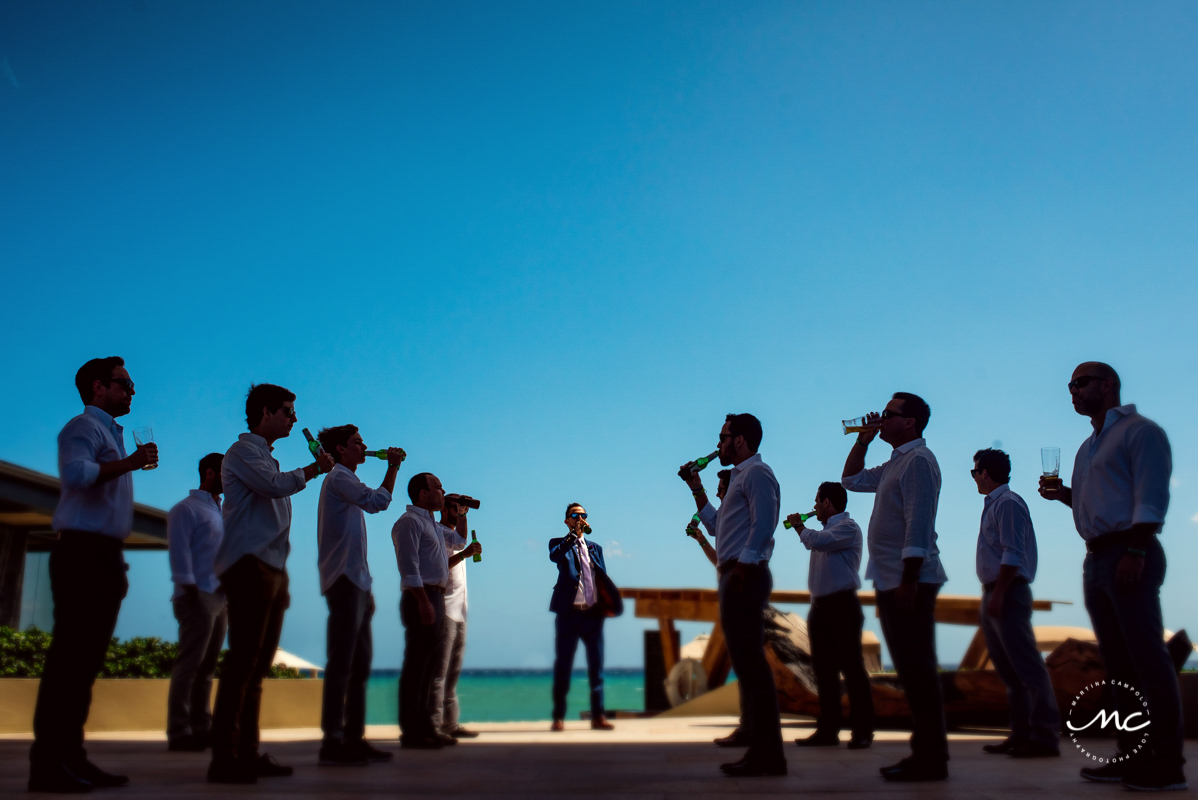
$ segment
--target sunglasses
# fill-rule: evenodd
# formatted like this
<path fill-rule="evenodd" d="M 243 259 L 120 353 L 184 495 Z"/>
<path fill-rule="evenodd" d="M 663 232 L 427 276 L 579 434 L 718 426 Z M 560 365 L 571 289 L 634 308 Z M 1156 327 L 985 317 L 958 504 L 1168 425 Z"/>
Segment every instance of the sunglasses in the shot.
<path fill-rule="evenodd" d="M 909 416 L 899 412 L 893 411 L 886 408 L 880 415 L 880 420 L 885 420 L 893 418 L 906 418 Z"/>
<path fill-rule="evenodd" d="M 1088 375 L 1084 375 L 1070 381 L 1067 385 L 1068 390 L 1083 389 L 1093 381 L 1103 379 L 1099 376 Z"/>
<path fill-rule="evenodd" d="M 586 520 L 588 516 L 586 513 L 578 513 L 577 512 L 570 514 L 570 519 L 579 519 Z"/>
<path fill-rule="evenodd" d="M 279 410 L 283 412 L 288 419 L 293 422 L 297 421 L 297 416 L 295 412 L 294 408 L 281 407 Z"/>
<path fill-rule="evenodd" d="M 984 470 L 975 468 L 970 470 L 970 475 L 975 478 Z"/>
<path fill-rule="evenodd" d="M 114 377 L 109 380 L 110 385 L 115 384 L 123 387 L 128 393 L 132 394 L 134 391 L 134 383 L 131 379 L 120 377 Z"/>

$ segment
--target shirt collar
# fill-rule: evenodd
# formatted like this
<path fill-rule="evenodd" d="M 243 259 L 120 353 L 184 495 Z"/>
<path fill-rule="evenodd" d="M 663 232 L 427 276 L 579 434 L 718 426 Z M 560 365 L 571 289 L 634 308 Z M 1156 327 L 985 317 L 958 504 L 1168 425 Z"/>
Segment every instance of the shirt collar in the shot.
<path fill-rule="evenodd" d="M 985 499 L 987 502 L 991 500 L 996 499 L 1008 491 L 1009 491 L 1009 484 L 1002 484 L 987 494 Z"/>
<path fill-rule="evenodd" d="M 98 419 L 107 429 L 112 430 L 123 431 L 123 428 L 115 420 L 112 416 L 98 407 L 93 405 L 86 405 L 84 413 L 89 414 Z"/>
<path fill-rule="evenodd" d="M 273 452 L 273 446 L 267 443 L 263 436 L 251 433 L 243 433 L 239 435 L 239 441 L 249 442 L 267 450 L 269 452 Z"/>
<path fill-rule="evenodd" d="M 849 514 L 846 510 L 845 512 L 841 512 L 830 517 L 828 519 L 823 525 L 824 529 L 849 520 L 850 518 Z"/>
<path fill-rule="evenodd" d="M 221 508 L 221 504 L 219 500 L 213 497 L 211 493 L 206 490 L 200 489 L 191 489 L 188 496 L 214 504 L 218 509 Z"/>
<path fill-rule="evenodd" d="M 432 513 L 418 506 L 410 504 L 406 506 L 406 511 L 409 513 L 414 513 L 419 516 L 424 517 L 436 524 L 438 524 L 433 517 Z"/>
<path fill-rule="evenodd" d="M 899 454 L 905 454 L 918 447 L 925 446 L 926 442 L 924 438 L 920 437 L 897 447 L 893 449 L 891 456 L 892 458 Z"/>
<path fill-rule="evenodd" d="M 1103 432 L 1112 427 L 1119 418 L 1136 413 L 1136 408 L 1135 404 L 1127 404 L 1125 405 L 1109 409 L 1106 415 L 1102 429 L 1099 433 Z"/>
<path fill-rule="evenodd" d="M 754 464 L 763 462 L 760 453 L 756 453 L 743 461 L 738 465 L 734 466 L 731 471 L 733 476 L 742 472 L 750 466 Z"/>

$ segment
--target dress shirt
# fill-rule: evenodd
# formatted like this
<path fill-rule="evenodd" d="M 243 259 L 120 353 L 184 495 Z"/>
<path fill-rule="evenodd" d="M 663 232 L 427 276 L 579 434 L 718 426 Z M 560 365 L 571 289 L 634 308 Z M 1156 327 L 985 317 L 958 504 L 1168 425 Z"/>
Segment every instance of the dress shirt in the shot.
<path fill-rule="evenodd" d="M 466 623 L 467 607 L 466 565 L 464 558 L 449 570 L 446 592 L 444 597 L 446 617 L 454 622 Z M 455 529 L 439 523 L 448 557 L 455 555 L 467 546 L 467 542 Z"/>
<path fill-rule="evenodd" d="M 1139 523 L 1163 523 L 1170 499 L 1169 486 L 1172 466 L 1170 445 L 1164 431 L 1154 422 L 1138 414 L 1133 403 L 1108 410 L 1102 429 L 1085 440 L 1077 453 L 1072 476 L 1072 510 L 1077 531 L 1087 541 L 1111 532 L 1126 530 Z"/>
<path fill-rule="evenodd" d="M 220 501 L 206 490 L 192 489 L 187 497 L 171 508 L 167 520 L 168 546 L 172 580 L 176 585 L 171 600 L 184 595 L 183 584 L 196 585 L 199 590 L 211 594 L 218 592 L 219 583 L 214 570 L 214 560 L 223 536 L 223 521 Z"/>
<path fill-rule="evenodd" d="M 408 505 L 405 512 L 393 526 L 392 537 L 401 579 L 401 588 L 420 588 L 426 584 L 446 587 L 448 582 L 448 560 L 442 526 L 434 520 L 431 512 L 414 505 Z"/>
<path fill-rule="evenodd" d="M 922 437 L 895 448 L 886 463 L 842 479 L 842 486 L 851 491 L 876 493 L 868 531 L 869 560 L 865 577 L 873 580 L 877 590 L 886 591 L 897 588 L 901 582 L 905 558 L 924 558 L 918 580 L 922 583 L 942 584 L 948 579 L 940 562 L 935 524 L 941 480 L 938 463 Z"/>
<path fill-rule="evenodd" d="M 589 549 L 581 535 L 575 540 L 574 549 L 579 569 L 579 581 L 574 603 L 588 608 L 596 603 L 596 593 L 594 577 L 594 567 L 589 554 Z"/>
<path fill-rule="evenodd" d="M 377 513 L 387 509 L 392 499 L 391 493 L 385 488 L 372 489 L 363 483 L 354 472 L 341 464 L 336 464 L 324 479 L 318 503 L 318 564 L 321 581 L 321 592 L 325 593 L 341 575 L 345 575 L 353 584 L 363 591 L 370 591 L 372 583 L 367 561 L 367 537 L 365 513 Z"/>
<path fill-rule="evenodd" d="M 126 455 L 123 439 L 123 428 L 107 413 L 95 406 L 87 405 L 82 413 L 69 421 L 58 435 L 59 472 L 61 481 L 61 497 L 50 524 L 55 531 L 72 530 L 92 532 L 123 540 L 130 534 L 133 520 L 133 489 L 131 472 L 96 486 L 101 464 L 124 459 Z"/>
<path fill-rule="evenodd" d="M 755 454 L 733 468 L 728 489 L 718 511 L 709 502 L 700 513 L 700 519 L 708 529 L 715 528 L 717 559 L 719 567 L 733 560 L 751 564 L 770 560 L 774 544 L 773 534 L 778 523 L 780 507 L 779 485 L 770 467 L 762 461 L 760 454 Z"/>
<path fill-rule="evenodd" d="M 984 585 L 998 580 L 1001 564 L 1019 567 L 1017 575 L 1031 583 L 1035 577 L 1037 566 L 1037 544 L 1029 510 L 1024 500 L 1009 488 L 1008 484 L 1003 484 L 985 496 L 977 548 L 976 564 L 978 578 Z"/>
<path fill-rule="evenodd" d="M 813 598 L 841 591 L 859 589 L 862 585 L 859 575 L 863 539 L 860 527 L 845 511 L 830 517 L 819 531 L 803 528 L 799 532 L 801 542 L 811 553 L 809 567 L 808 588 Z"/>
<path fill-rule="evenodd" d="M 246 555 L 253 555 L 272 567 L 283 570 L 290 550 L 289 535 L 292 514 L 290 496 L 304 489 L 306 485 L 303 468 L 283 473 L 272 454 L 273 448 L 262 436 L 244 432 L 227 452 L 222 465 L 222 480 L 225 493 L 223 508 L 225 534 L 215 562 L 215 569 L 218 576 Z"/>

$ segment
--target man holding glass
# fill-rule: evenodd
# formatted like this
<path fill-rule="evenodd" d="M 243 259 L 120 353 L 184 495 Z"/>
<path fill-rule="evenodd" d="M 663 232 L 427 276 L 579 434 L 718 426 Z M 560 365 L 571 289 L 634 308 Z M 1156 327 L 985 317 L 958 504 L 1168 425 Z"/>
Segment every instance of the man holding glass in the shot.
<path fill-rule="evenodd" d="M 49 569 L 54 609 L 53 637 L 39 686 L 33 724 L 34 740 L 30 753 L 29 791 L 77 793 L 129 783 L 126 776 L 106 773 L 86 758 L 83 730 L 89 712 L 92 685 L 101 669 L 128 585 L 121 544 L 131 533 L 133 517 L 132 472 L 158 464 L 156 445 L 139 446 L 132 455 L 126 455 L 122 427 L 114 420 L 130 411 L 135 386 L 120 356 L 89 360 L 78 371 L 74 380 L 85 410 L 66 424 L 57 438 L 61 496 L 51 524 L 60 537 L 51 552 Z"/>
<path fill-rule="evenodd" d="M 931 416 L 928 404 L 916 394 L 895 392 L 882 414 L 870 414 L 847 458 L 841 482 L 847 490 L 876 494 L 867 534 L 869 560 L 865 578 L 874 580 L 877 606 L 886 642 L 910 708 L 913 722 L 912 755 L 880 771 L 887 781 L 939 781 L 947 778 L 948 746 L 935 643 L 934 611 L 937 594 L 947 578 L 940 562 L 935 524 L 941 481 L 939 466 L 922 435 Z M 870 442 L 878 436 L 893 448 L 888 461 L 876 467 L 865 469 L 865 458 Z"/>
<path fill-rule="evenodd" d="M 1150 752 L 1116 759 L 1101 767 L 1082 768 L 1081 777 L 1098 782 L 1120 782 L 1129 789 L 1150 791 L 1187 789 L 1182 767 L 1184 737 L 1180 692 L 1175 668 L 1164 641 L 1164 628 L 1159 596 L 1166 569 L 1165 555 L 1158 538 L 1170 500 L 1171 450 L 1166 434 L 1157 424 L 1137 413 L 1135 404 L 1121 405 L 1121 381 L 1114 368 L 1100 362 L 1086 362 L 1075 368 L 1068 386 L 1076 413 L 1089 417 L 1094 432 L 1082 443 L 1075 460 L 1070 488 L 1042 477 L 1039 494 L 1048 500 L 1058 500 L 1072 508 L 1075 525 L 1087 548 L 1083 569 L 1083 591 L 1108 679 L 1125 682 L 1145 694 L 1151 716 Z M 1142 734 L 1121 730 L 1118 736 L 1120 756 L 1129 755 L 1140 745 Z M 1133 693 L 1116 693 L 1122 716 L 1141 710 Z"/>

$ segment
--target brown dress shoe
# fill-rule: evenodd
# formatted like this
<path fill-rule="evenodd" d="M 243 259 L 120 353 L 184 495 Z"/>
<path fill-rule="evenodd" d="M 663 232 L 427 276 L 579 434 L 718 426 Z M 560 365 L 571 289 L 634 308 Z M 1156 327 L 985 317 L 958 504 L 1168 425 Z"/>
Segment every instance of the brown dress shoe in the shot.
<path fill-rule="evenodd" d="M 561 732 L 565 730 L 564 726 L 564 722 L 561 720 L 553 720 L 550 730 L 554 732 Z"/>
<path fill-rule="evenodd" d="M 614 725 L 608 722 L 605 716 L 601 715 L 593 718 L 591 724 L 591 728 L 597 730 L 614 730 Z"/>

